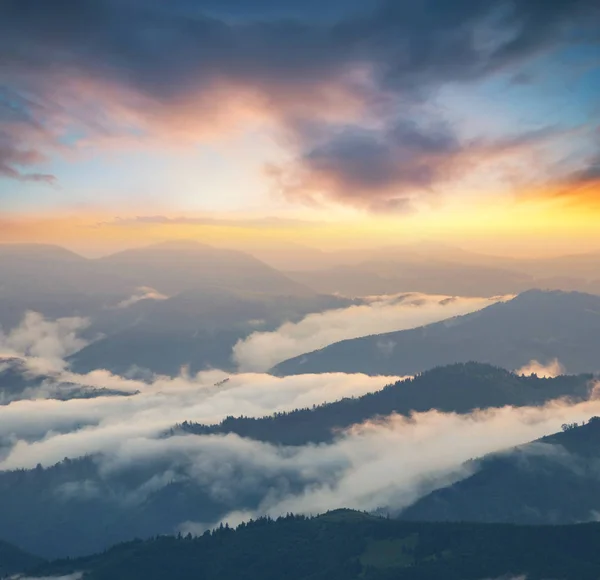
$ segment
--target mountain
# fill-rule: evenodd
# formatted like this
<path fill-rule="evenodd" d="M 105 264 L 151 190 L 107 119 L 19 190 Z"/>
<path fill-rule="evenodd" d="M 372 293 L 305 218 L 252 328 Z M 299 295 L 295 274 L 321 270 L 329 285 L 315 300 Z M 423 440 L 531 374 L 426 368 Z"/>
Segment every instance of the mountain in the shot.
<path fill-rule="evenodd" d="M 253 468 L 254 453 L 262 453 L 249 438 L 277 445 L 277 453 L 290 458 L 305 451 L 289 446 L 335 445 L 337 431 L 370 418 L 433 408 L 449 411 L 466 412 L 475 407 L 539 404 L 556 397 L 586 398 L 590 376 L 549 378 L 521 377 L 486 365 L 470 364 L 437 369 L 364 397 L 260 419 L 230 418 L 215 427 L 185 423 L 147 443 L 127 439 L 127 434 L 114 437 L 125 447 L 147 444 L 156 449 L 174 449 L 173 453 L 149 453 L 142 461 L 115 461 L 110 450 L 103 454 L 66 459 L 53 466 L 0 472 L 0 536 L 23 548 L 48 558 L 84 555 L 103 550 L 118 542 L 175 533 L 186 522 L 217 522 L 229 513 L 260 510 L 265 502 L 281 493 L 299 496 L 304 491 L 322 482 L 319 470 L 294 470 L 292 459 L 286 470 Z M 229 454 L 229 443 L 251 451 L 247 462 Z M 233 437 L 214 437 L 220 434 L 235 434 L 248 439 L 243 441 Z M 176 449 L 200 450 L 199 456 Z M 213 475 L 212 469 L 223 470 Z"/>
<path fill-rule="evenodd" d="M 40 565 L 31 573 L 38 577 L 73 577 L 83 571 L 88 580 L 230 580 L 281 580 L 396 580 L 482 580 L 486 578 L 528 578 L 535 580 L 558 578 L 565 580 L 596 580 L 600 574 L 600 524 L 557 527 L 523 527 L 508 525 L 410 523 L 379 518 L 348 510 L 338 510 L 313 518 L 289 515 L 275 521 L 263 518 L 240 526 L 235 530 L 225 526 L 197 537 L 165 537 L 122 544 L 95 556 Z"/>
<path fill-rule="evenodd" d="M 22 548 L 48 558 L 79 556 L 103 550 L 116 543 L 138 538 L 149 538 L 159 534 L 171 534 L 176 532 L 179 525 L 188 521 L 217 521 L 227 513 L 231 507 L 243 509 L 245 505 L 257 506 L 261 497 L 252 497 L 215 499 L 208 486 L 197 485 L 192 478 L 185 475 L 185 465 L 166 465 L 153 461 L 106 472 L 101 470 L 99 457 L 67 458 L 52 467 L 0 472 L 0 536 Z M 169 475 L 169 479 L 161 485 L 161 477 Z"/>
<path fill-rule="evenodd" d="M 39 311 L 53 318 L 76 315 L 80 311 L 90 311 L 97 308 L 96 299 L 93 295 L 93 288 L 101 288 L 101 280 L 94 276 L 90 261 L 76 254 L 57 246 L 39 244 L 0 244 L 0 323 L 5 329 L 14 327 L 20 322 L 27 310 Z"/>
<path fill-rule="evenodd" d="M 91 317 L 101 332 L 108 333 L 123 329 L 135 319 L 126 308 L 115 307 L 139 293 L 140 288 L 152 288 L 156 293 L 171 296 L 187 291 L 201 289 L 215 291 L 223 290 L 307 298 L 316 295 L 314 291 L 294 281 L 250 255 L 239 251 L 219 249 L 193 242 L 182 243 L 177 242 L 124 251 L 104 258 L 87 259 L 59 247 L 31 244 L 0 244 L 0 327 L 11 328 L 18 324 L 27 310 L 34 310 L 50 318 L 73 316 Z"/>
<path fill-rule="evenodd" d="M 445 412 L 467 413 L 479 408 L 541 405 L 551 400 L 566 397 L 575 400 L 586 400 L 589 395 L 592 375 L 564 376 L 553 378 L 539 378 L 535 376 L 519 376 L 502 369 L 479 363 L 468 363 L 436 368 L 409 379 L 390 385 L 379 391 L 356 398 L 348 398 L 309 409 L 303 409 L 261 418 L 241 417 L 230 417 L 216 425 L 205 425 L 190 423 L 178 425 L 170 434 L 187 433 L 202 435 L 235 433 L 240 436 L 277 444 L 294 445 L 329 442 L 333 440 L 337 431 L 371 419 L 396 413 L 407 415 L 414 411 L 422 412 L 434 409 Z"/>
<path fill-rule="evenodd" d="M 46 372 L 45 374 L 33 373 L 24 360 L 17 357 L 4 357 L 0 355 L 0 405 L 5 405 L 17 400 L 46 398 L 56 400 L 85 399 L 110 396 L 129 396 L 133 393 L 107 388 L 100 388 L 67 382 L 62 379 L 58 373 Z"/>
<path fill-rule="evenodd" d="M 509 301 L 492 305 L 480 311 L 415 329 L 376 335 L 338 342 L 322 349 L 287 360 L 275 366 L 272 372 L 279 375 L 332 372 L 365 373 L 371 375 L 405 375 L 418 373 L 432 367 L 458 362 L 479 361 L 511 369 L 519 369 L 535 359 L 545 364 L 557 358 L 569 373 L 593 372 L 600 369 L 600 360 L 597 353 L 600 342 L 600 296 L 571 292 L 531 290 L 523 293 Z"/>
<path fill-rule="evenodd" d="M 356 265 L 343 265 L 324 270 L 293 272 L 285 272 L 289 277 L 320 292 L 327 293 L 338 293 L 348 296 L 358 296 L 418 292 L 429 294 L 450 294 L 464 296 L 490 296 L 519 293 L 536 286 L 535 279 L 525 273 L 475 264 L 461 264 L 437 260 L 418 262 L 412 260 L 400 261 L 394 259 L 389 261 L 374 260 Z"/>
<path fill-rule="evenodd" d="M 97 260 L 97 266 L 99 270 L 122 281 L 129 283 L 130 287 L 149 286 L 164 294 L 171 295 L 192 289 L 205 288 L 222 288 L 232 291 L 257 292 L 275 295 L 303 296 L 314 295 L 314 291 L 294 281 L 250 255 L 239 251 L 215 248 L 207 245 L 194 242 L 166 242 L 145 248 L 128 250 Z"/>
<path fill-rule="evenodd" d="M 101 259 L 87 259 L 57 247 L 32 245 L 0 245 L 0 331 L 7 333 L 19 325 L 28 311 L 38 312 L 50 319 L 77 317 L 88 319 L 90 325 L 78 332 L 90 345 L 71 359 L 74 368 L 83 372 L 103 368 L 123 373 L 138 366 L 159 373 L 177 374 L 183 365 L 188 365 L 192 371 L 217 367 L 233 371 L 232 350 L 237 341 L 258 330 L 273 330 L 288 320 L 297 321 L 308 313 L 349 306 L 356 302 L 346 298 L 320 295 L 288 278 L 250 255 L 237 251 L 219 249 L 193 242 L 177 242 L 124 251 Z"/>
<path fill-rule="evenodd" d="M 0 578 L 16 574 L 26 572 L 35 567 L 40 566 L 44 561 L 40 558 L 30 554 L 12 545 L 0 540 Z"/>
<path fill-rule="evenodd" d="M 543 438 L 535 442 L 471 462 L 470 469 L 476 471 L 473 475 L 450 486 L 430 493 L 402 512 L 401 518 L 420 521 L 451 521 L 512 522 L 526 524 L 561 524 L 597 520 L 600 516 L 600 417 L 594 417 L 585 425 L 564 425 L 563 432 Z"/>
<path fill-rule="evenodd" d="M 72 369 L 78 372 L 88 372 L 101 367 L 123 375 L 133 367 L 145 368 L 161 374 L 176 375 L 186 365 L 192 373 L 213 367 L 232 372 L 236 368 L 231 356 L 235 343 L 256 331 L 267 331 L 275 329 L 286 321 L 298 321 L 309 313 L 338 308 L 347 307 L 356 302 L 345 298 L 319 295 L 298 296 L 278 295 L 206 288 L 184 291 L 168 299 L 143 301 L 131 306 L 137 314 L 127 327 L 92 343 L 69 358 Z"/>
<path fill-rule="evenodd" d="M 600 293 L 600 254 L 595 253 L 532 259 L 520 259 L 480 254 L 433 242 L 422 241 L 418 243 L 401 246 L 379 248 L 375 250 L 359 250 L 325 254 L 321 259 L 315 259 L 313 267 L 292 267 L 294 260 L 290 260 L 290 266 L 281 268 L 293 279 L 323 293 L 339 293 L 350 296 L 408 292 L 418 292 L 434 294 L 453 294 L 465 296 L 489 296 L 501 294 L 515 294 L 537 287 L 569 291 Z M 324 257 L 329 258 L 329 266 L 324 265 Z"/>

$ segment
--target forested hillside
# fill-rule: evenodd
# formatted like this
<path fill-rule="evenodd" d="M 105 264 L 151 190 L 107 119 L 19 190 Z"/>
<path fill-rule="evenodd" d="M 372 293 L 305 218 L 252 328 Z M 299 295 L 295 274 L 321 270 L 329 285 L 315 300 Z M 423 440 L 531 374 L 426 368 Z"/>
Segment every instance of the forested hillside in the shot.
<path fill-rule="evenodd" d="M 517 448 L 488 456 L 474 462 L 475 474 L 450 486 L 432 492 L 402 512 L 401 517 L 409 520 L 503 522 L 531 524 L 573 523 L 597 519 L 600 512 L 600 417 L 593 417 L 586 425 L 567 424 L 563 426 L 564 431 Z"/>
<path fill-rule="evenodd" d="M 24 572 L 32 568 L 41 564 L 43 560 L 36 556 L 30 554 L 12 545 L 0 540 L 0 578 L 21 572 Z"/>
<path fill-rule="evenodd" d="M 242 525 L 235 530 L 223 527 L 196 538 L 161 537 L 144 542 L 139 541 L 123 544 L 96 556 L 44 565 L 36 570 L 35 576 L 59 576 L 80 572 L 90 580 L 232 580 L 359 580 L 481 580 L 489 578 L 526 577 L 530 580 L 557 578 L 564 580 L 596 580 L 600 574 L 600 524 L 556 527 L 523 527 L 508 525 L 410 523 L 380 518 L 346 510 L 339 510 L 314 518 L 289 516 L 276 520 L 262 519 Z"/>
<path fill-rule="evenodd" d="M 175 427 L 170 433 L 192 433 L 200 435 L 232 433 L 258 440 L 287 445 L 300 445 L 309 442 L 324 442 L 332 440 L 336 431 L 378 416 L 384 416 L 392 413 L 407 414 L 435 409 L 446 412 L 466 413 L 478 408 L 539 405 L 561 397 L 568 397 L 574 400 L 582 400 L 588 397 L 592 375 L 564 376 L 553 378 L 540 378 L 536 376 L 519 376 L 500 368 L 478 363 L 467 363 L 440 367 L 388 386 L 380 391 L 308 409 L 297 410 L 289 413 L 280 413 L 262 418 L 230 417 L 217 425 L 202 425 L 188 422 Z"/>

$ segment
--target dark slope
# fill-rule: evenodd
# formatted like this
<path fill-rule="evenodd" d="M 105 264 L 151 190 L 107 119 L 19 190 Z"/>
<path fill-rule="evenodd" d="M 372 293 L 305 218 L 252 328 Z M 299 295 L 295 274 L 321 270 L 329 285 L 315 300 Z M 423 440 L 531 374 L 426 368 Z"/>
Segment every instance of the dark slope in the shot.
<path fill-rule="evenodd" d="M 213 521 L 227 509 L 212 502 L 205 491 L 191 485 L 173 484 L 138 500 L 132 493 L 154 474 L 153 467 L 159 472 L 159 467 L 136 466 L 112 477 L 103 477 L 94 458 L 86 457 L 62 462 L 49 468 L 0 472 L 0 535 L 13 543 L 47 558 L 83 555 L 103 550 L 113 544 L 134 538 L 147 538 L 157 534 L 173 533 L 177 525 L 189 519 L 206 517 Z"/>
<path fill-rule="evenodd" d="M 35 567 L 39 566 L 44 562 L 41 558 L 32 555 L 12 545 L 0 540 L 0 578 L 21 572 L 25 572 Z"/>
<path fill-rule="evenodd" d="M 262 519 L 242 526 L 235 530 L 224 527 L 194 539 L 163 537 L 148 541 L 123 544 L 96 556 L 40 566 L 36 571 L 37 576 L 56 576 L 86 571 L 88 580 L 257 580 L 393 580 L 481 580 L 485 578 L 506 578 L 526 575 L 528 579 L 559 578 L 563 580 L 596 580 L 600 574 L 600 524 L 559 527 L 526 527 L 472 524 L 418 524 L 382 519 L 344 509 L 311 519 L 291 516 L 274 521 Z"/>
<path fill-rule="evenodd" d="M 102 397 L 107 396 L 130 396 L 130 392 L 71 383 L 63 381 L 58 374 L 49 373 L 44 375 L 32 374 L 24 360 L 17 357 L 4 357 L 0 356 L 0 405 L 4 405 L 14 401 L 26 399 L 43 398 L 62 400 Z"/>
<path fill-rule="evenodd" d="M 579 293 L 551 292 L 533 290 L 524 293 L 505 303 L 498 303 L 474 313 L 415 329 L 370 336 L 339 342 L 320 350 L 287 360 L 274 367 L 273 372 L 278 375 L 331 372 L 341 372 L 392 375 L 414 374 L 435 366 L 473 360 L 512 369 L 520 368 L 534 359 L 545 363 L 557 357 L 570 373 L 593 372 L 600 369 L 598 350 L 600 343 L 600 296 Z"/>
<path fill-rule="evenodd" d="M 407 414 L 435 409 L 446 412 L 466 413 L 478 408 L 499 407 L 507 405 L 520 406 L 540 405 L 550 400 L 566 396 L 580 401 L 588 397 L 592 375 L 562 376 L 552 379 L 543 379 L 536 376 L 521 377 L 502 369 L 479 363 L 451 365 L 430 370 L 410 379 L 387 386 L 383 390 L 356 398 L 350 398 L 313 408 L 278 414 L 262 418 L 227 418 L 221 424 L 211 426 L 188 423 L 179 426 L 172 431 L 199 434 L 214 434 L 235 433 L 241 436 L 286 445 L 299 445 L 311 442 L 326 442 L 332 440 L 336 431 L 378 416 L 384 416 L 393 413 Z"/>
<path fill-rule="evenodd" d="M 586 426 L 570 427 L 565 431 L 552 436 L 545 437 L 534 443 L 501 453 L 487 456 L 475 462 L 476 472 L 471 476 L 451 486 L 432 492 L 404 511 L 400 517 L 411 520 L 505 522 L 528 523 L 573 523 L 598 519 L 600 512 L 600 418 L 593 418 Z"/>
<path fill-rule="evenodd" d="M 353 301 L 339 297 L 318 295 L 302 296 L 276 296 L 268 294 L 205 288 L 185 291 L 169 299 L 155 302 L 142 311 L 137 304 L 139 316 L 125 329 L 94 342 L 68 359 L 73 369 L 78 372 L 88 372 L 98 368 L 106 368 L 114 372 L 123 374 L 133 366 L 149 369 L 162 374 L 177 375 L 185 364 L 193 372 L 208 368 L 216 368 L 233 371 L 236 367 L 231 357 L 232 350 L 237 341 L 258 330 L 273 330 L 287 320 L 298 321 L 308 313 L 349 306 Z"/>

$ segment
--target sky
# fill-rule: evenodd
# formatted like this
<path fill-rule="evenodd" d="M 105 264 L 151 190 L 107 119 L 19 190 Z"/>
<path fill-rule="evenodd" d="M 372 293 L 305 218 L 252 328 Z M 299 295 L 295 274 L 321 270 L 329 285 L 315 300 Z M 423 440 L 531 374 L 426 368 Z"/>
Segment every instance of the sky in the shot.
<path fill-rule="evenodd" d="M 221 244 L 302 244 L 329 249 L 389 245 L 430 238 L 499 254 L 537 254 L 600 249 L 600 78 L 600 6 L 593 0 L 226 0 L 4 0 L 0 5 L 0 242 L 50 242 L 95 254 L 166 239 L 189 238 Z"/>

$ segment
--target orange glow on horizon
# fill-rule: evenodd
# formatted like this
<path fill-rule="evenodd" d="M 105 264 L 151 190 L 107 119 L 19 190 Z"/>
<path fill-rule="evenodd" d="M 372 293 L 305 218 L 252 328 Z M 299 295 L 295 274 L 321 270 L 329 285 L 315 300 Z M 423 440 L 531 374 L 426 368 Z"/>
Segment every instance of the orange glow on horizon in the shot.
<path fill-rule="evenodd" d="M 362 213 L 349 214 L 334 221 L 328 220 L 310 221 L 285 218 L 262 219 L 251 216 L 198 216 L 183 214 L 188 223 L 177 223 L 181 213 L 165 219 L 166 224 L 123 219 L 115 220 L 114 215 L 22 216 L 0 219 L 0 242 L 50 243 L 65 246 L 88 255 L 100 255 L 126 248 L 143 246 L 167 240 L 189 239 L 224 247 L 236 247 L 242 249 L 246 246 L 275 247 L 279 244 L 296 244 L 330 250 L 400 245 L 428 239 L 488 253 L 522 256 L 552 253 L 556 254 L 600 250 L 600 234 L 597 225 L 600 214 L 600 205 L 591 206 L 569 198 L 546 196 L 514 199 L 501 198 L 468 202 L 464 200 L 410 214 L 388 215 Z"/>

